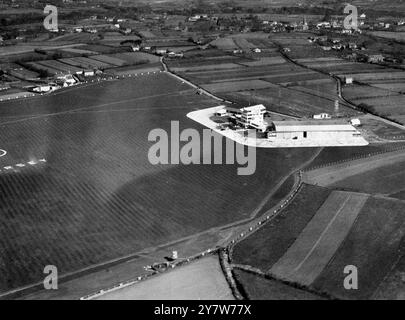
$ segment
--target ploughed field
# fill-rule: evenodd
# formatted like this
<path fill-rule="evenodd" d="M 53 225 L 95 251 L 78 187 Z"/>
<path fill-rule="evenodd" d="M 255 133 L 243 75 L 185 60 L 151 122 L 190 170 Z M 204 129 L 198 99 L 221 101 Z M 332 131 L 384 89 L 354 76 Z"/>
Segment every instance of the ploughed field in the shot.
<path fill-rule="evenodd" d="M 272 281 L 256 278 L 256 285 L 252 285 L 243 274 L 238 279 L 249 296 L 255 297 L 257 291 L 267 295 L 272 287 L 274 291 L 271 296 L 275 297 L 286 295 L 291 298 L 303 293 L 292 289 L 287 290 L 286 285 L 323 296 L 344 299 L 366 299 L 391 296 L 398 297 L 404 294 L 398 278 L 403 270 L 403 262 L 399 262 L 403 251 L 403 231 L 405 202 L 390 198 L 373 197 L 367 194 L 333 190 L 305 184 L 295 199 L 281 214 L 258 231 L 235 246 L 232 259 L 235 264 L 244 265 L 244 269 L 251 269 L 254 273 L 256 268 Z M 348 265 L 358 267 L 358 290 L 345 290 L 344 281 L 347 275 L 343 272 Z M 393 287 L 395 292 L 390 291 Z"/>
<path fill-rule="evenodd" d="M 1 292 L 42 280 L 45 265 L 56 265 L 61 275 L 126 255 L 248 217 L 281 179 L 310 158 L 315 153 L 313 149 L 257 150 L 256 172 L 250 176 L 237 176 L 238 165 L 151 165 L 148 159 L 148 150 L 155 143 L 147 141 L 150 130 L 161 128 L 170 133 L 171 121 L 180 121 L 180 129 L 195 128 L 201 133 L 203 127 L 185 117 L 192 110 L 218 105 L 217 101 L 195 94 L 195 90 L 166 74 L 140 76 L 136 79 L 104 82 L 60 91 L 54 94 L 14 102 L 0 103 L 0 149 L 7 150 L 7 155 L 0 157 L 0 283 Z"/>

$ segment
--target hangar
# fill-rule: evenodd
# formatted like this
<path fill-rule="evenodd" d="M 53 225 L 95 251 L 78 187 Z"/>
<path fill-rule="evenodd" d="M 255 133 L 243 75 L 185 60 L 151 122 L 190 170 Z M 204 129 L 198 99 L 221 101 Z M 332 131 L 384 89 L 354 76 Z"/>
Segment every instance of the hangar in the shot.
<path fill-rule="evenodd" d="M 353 145 L 367 145 L 368 143 L 362 136 L 358 130 L 347 121 L 331 120 L 325 120 L 321 121 L 313 120 L 296 120 L 292 121 L 273 121 L 268 130 L 268 139 L 271 141 L 281 141 L 292 140 L 304 143 L 309 142 L 313 142 L 326 145 L 336 144 Z"/>

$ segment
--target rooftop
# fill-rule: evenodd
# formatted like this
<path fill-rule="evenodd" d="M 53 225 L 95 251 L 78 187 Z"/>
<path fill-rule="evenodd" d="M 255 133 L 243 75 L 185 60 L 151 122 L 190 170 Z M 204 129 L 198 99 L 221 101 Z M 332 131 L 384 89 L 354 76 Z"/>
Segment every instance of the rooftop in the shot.
<path fill-rule="evenodd" d="M 277 131 L 281 132 L 285 131 L 289 132 L 300 131 L 357 131 L 351 124 L 346 121 L 338 120 L 305 120 L 301 121 L 272 121 Z"/>

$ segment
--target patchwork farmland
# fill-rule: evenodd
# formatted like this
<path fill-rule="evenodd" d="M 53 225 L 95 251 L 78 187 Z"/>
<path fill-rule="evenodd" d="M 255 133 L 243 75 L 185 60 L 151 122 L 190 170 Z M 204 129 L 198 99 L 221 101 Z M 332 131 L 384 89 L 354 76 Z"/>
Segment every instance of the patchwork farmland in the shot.
<path fill-rule="evenodd" d="M 403 233 L 401 229 L 405 219 L 401 213 L 405 208 L 405 202 L 393 199 L 381 199 L 364 194 L 336 191 L 305 185 L 294 202 L 278 217 L 234 247 L 233 256 L 234 271 L 239 282 L 248 293 L 257 288 L 266 291 L 271 287 L 276 291 L 266 295 L 276 297 L 287 293 L 289 297 L 309 295 L 310 300 L 324 297 L 344 299 L 369 299 L 378 294 L 383 295 L 390 293 L 381 290 L 390 285 L 386 277 L 397 270 L 397 262 L 401 256 Z M 346 265 L 354 265 L 359 269 L 359 290 L 346 290 L 343 284 L 345 278 L 344 269 Z M 256 280 L 257 285 L 253 285 L 239 276 L 241 267 L 262 276 L 261 280 Z M 270 283 L 266 283 L 263 276 L 271 279 Z M 346 219 L 345 215 L 351 218 Z"/>
<path fill-rule="evenodd" d="M 266 38 L 233 37 L 220 39 L 211 43 L 219 49 L 208 51 L 205 56 L 203 51 L 198 57 L 193 55 L 192 51 L 188 53 L 183 60 L 167 60 L 166 62 L 170 70 L 211 92 L 215 93 L 225 99 L 238 102 L 242 104 L 251 103 L 263 103 L 274 111 L 298 117 L 310 117 L 314 114 L 322 112 L 336 113 L 335 102 L 339 100 L 335 81 L 327 75 L 292 64 L 282 57 L 273 41 Z M 359 114 L 341 101 L 338 116 L 351 116 Z M 236 50 L 244 49 L 243 54 L 233 52 L 230 47 L 237 46 Z M 258 45 L 263 52 L 259 53 L 249 52 Z"/>

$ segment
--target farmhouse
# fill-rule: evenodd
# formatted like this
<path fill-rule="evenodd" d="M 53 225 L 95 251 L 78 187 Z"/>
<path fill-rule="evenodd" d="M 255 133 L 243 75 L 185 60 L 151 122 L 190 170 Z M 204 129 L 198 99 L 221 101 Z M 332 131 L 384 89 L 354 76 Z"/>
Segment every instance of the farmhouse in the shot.
<path fill-rule="evenodd" d="M 322 121 L 312 120 L 296 121 L 273 121 L 272 125 L 269 127 L 268 138 L 271 141 L 283 141 L 294 140 L 303 143 L 317 143 L 327 145 L 338 144 L 347 145 L 367 145 L 368 143 L 362 136 L 360 132 L 352 125 L 346 121 L 332 120 L 326 120 Z"/>

